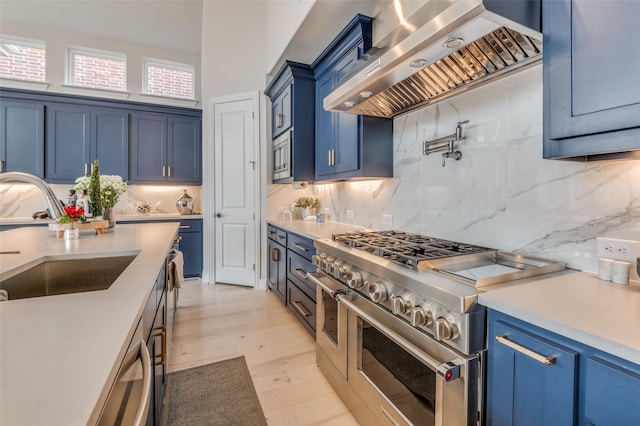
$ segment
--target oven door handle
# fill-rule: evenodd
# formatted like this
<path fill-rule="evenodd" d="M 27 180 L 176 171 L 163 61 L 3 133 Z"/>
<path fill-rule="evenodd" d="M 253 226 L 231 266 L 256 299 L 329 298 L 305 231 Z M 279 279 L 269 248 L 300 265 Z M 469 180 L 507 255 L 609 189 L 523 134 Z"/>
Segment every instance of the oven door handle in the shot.
<path fill-rule="evenodd" d="M 453 360 L 441 363 L 425 353 L 410 342 L 396 333 L 392 330 L 359 308 L 356 303 L 346 297 L 338 296 L 338 300 L 346 306 L 349 310 L 353 312 L 380 331 L 397 344 L 433 370 L 447 382 L 452 381 L 460 377 L 459 367 L 467 363 L 468 360 L 457 358 Z"/>
<path fill-rule="evenodd" d="M 311 280 L 316 286 L 318 286 L 331 297 L 336 300 L 341 296 L 346 295 L 347 291 L 344 285 L 340 284 L 331 278 L 326 279 L 331 283 L 331 286 L 323 281 L 319 279 L 325 275 L 317 272 L 315 273 L 308 273 L 307 278 Z"/>

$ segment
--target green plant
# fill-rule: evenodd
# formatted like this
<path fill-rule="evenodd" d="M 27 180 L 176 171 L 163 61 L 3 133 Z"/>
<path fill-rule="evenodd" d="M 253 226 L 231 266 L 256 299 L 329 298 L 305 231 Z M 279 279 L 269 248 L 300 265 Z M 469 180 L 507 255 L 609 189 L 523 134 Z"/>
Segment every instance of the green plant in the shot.
<path fill-rule="evenodd" d="M 311 196 L 303 196 L 296 199 L 295 203 L 295 207 L 312 208 L 319 208 L 320 204 L 320 202 L 318 198 Z"/>
<path fill-rule="evenodd" d="M 94 216 L 98 216 L 102 215 L 103 210 L 102 206 L 101 189 L 100 182 L 99 163 L 97 159 L 93 163 L 89 185 L 89 195 L 91 202 L 91 210 Z"/>

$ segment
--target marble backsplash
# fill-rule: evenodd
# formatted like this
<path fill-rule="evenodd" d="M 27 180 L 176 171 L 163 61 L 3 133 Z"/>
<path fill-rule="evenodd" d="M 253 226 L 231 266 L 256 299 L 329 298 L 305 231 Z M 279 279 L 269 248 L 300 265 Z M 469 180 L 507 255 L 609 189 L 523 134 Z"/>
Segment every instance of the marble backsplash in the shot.
<path fill-rule="evenodd" d="M 367 182 L 343 182 L 310 185 L 303 190 L 293 190 L 290 185 L 267 185 L 267 214 L 276 218 L 279 208 L 285 207 L 301 195 L 317 195 L 321 201 L 321 210 L 331 220 L 379 229 L 397 229 L 564 261 L 569 267 L 590 271 L 597 270 L 596 236 L 640 240 L 640 160 L 584 163 L 542 159 L 542 67 L 540 65 L 439 103 L 396 118 L 394 122 L 394 178 Z M 470 120 L 463 128 L 464 140 L 456 144 L 463 156 L 459 161 L 447 160 L 444 168 L 440 153 L 426 156 L 422 154 L 423 142 L 454 133 L 457 121 Z M 392 225 L 383 224 L 383 214 L 392 215 Z M 347 218 L 347 210 L 353 212 L 353 219 Z"/>
<path fill-rule="evenodd" d="M 122 195 L 115 207 L 115 215 L 132 215 L 136 214 L 132 206 L 139 201 L 154 201 L 159 202 L 158 206 L 152 213 L 158 213 L 177 214 L 176 204 L 178 198 L 182 196 L 184 188 L 194 200 L 194 206 L 195 212 L 202 212 L 202 188 L 198 186 L 163 186 L 129 185 L 126 192 Z M 0 187 L 0 218 L 30 218 L 34 212 L 46 210 L 46 203 L 41 193 L 35 186 L 28 184 L 12 184 L 2 183 Z M 51 187 L 60 200 L 66 201 L 69 191 L 74 185 L 51 184 Z"/>

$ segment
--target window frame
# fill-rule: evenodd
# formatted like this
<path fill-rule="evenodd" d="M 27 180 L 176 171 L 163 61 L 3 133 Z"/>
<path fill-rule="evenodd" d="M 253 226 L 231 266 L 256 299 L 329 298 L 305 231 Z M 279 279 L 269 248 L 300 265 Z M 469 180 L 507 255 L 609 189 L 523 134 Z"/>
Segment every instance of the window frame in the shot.
<path fill-rule="evenodd" d="M 96 90 L 119 93 L 127 93 L 128 87 L 128 79 L 127 54 L 123 53 L 104 50 L 73 45 L 68 45 L 66 49 L 65 72 L 65 85 L 72 87 L 81 89 Z M 117 90 L 98 87 L 91 87 L 74 84 L 75 72 L 74 68 L 76 55 L 86 56 L 104 59 L 124 62 L 125 67 L 124 72 L 124 79 L 125 85 L 124 90 Z"/>
<path fill-rule="evenodd" d="M 160 59 L 144 57 L 142 61 L 142 90 L 141 94 L 147 96 L 156 96 L 185 101 L 196 101 L 195 95 L 196 93 L 195 80 L 196 76 L 195 69 L 195 65 Z M 182 98 L 164 95 L 157 95 L 149 93 L 148 74 L 148 68 L 152 66 L 178 71 L 190 72 L 192 76 L 191 98 Z"/>
<path fill-rule="evenodd" d="M 38 85 L 47 84 L 47 56 L 46 41 L 38 39 L 29 38 L 4 34 L 0 33 L 0 49 L 2 44 L 14 44 L 27 47 L 41 49 L 44 51 L 44 80 L 38 80 L 20 79 L 8 77 L 1 77 L 0 79 L 4 81 L 9 81 L 18 83 Z"/>

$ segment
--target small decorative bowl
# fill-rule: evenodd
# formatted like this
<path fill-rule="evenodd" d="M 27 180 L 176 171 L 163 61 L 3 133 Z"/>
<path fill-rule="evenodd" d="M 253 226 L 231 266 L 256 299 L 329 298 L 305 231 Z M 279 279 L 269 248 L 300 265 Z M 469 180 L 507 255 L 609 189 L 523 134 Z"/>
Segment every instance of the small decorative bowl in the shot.
<path fill-rule="evenodd" d="M 151 201 L 138 201 L 134 203 L 129 203 L 132 209 L 139 215 L 148 215 L 154 210 L 155 210 L 160 203 L 159 201 L 149 202 Z"/>

